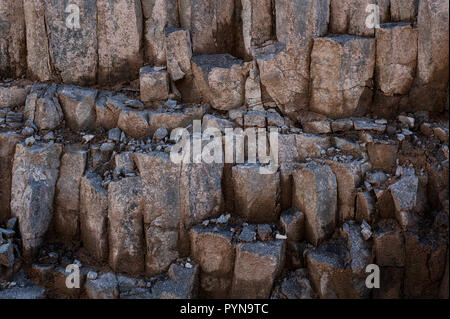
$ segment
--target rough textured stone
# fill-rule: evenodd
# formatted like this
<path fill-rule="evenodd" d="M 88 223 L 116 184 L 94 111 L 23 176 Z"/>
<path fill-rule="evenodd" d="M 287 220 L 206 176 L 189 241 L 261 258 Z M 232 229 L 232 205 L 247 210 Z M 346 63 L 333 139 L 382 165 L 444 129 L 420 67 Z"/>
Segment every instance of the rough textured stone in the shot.
<path fill-rule="evenodd" d="M 61 159 L 61 161 L 58 180 L 56 185 L 55 208 L 54 222 L 55 224 L 56 232 L 63 237 L 71 239 L 75 238 L 79 233 L 80 190 L 80 182 L 85 170 L 87 158 L 87 151 L 81 148 L 80 145 L 67 145 L 64 149 L 64 153 Z"/>
<path fill-rule="evenodd" d="M 296 139 L 298 155 L 298 161 L 304 161 L 309 158 L 320 158 L 323 150 L 327 150 L 331 146 L 331 142 L 329 137 L 324 137 L 306 133 L 295 134 Z"/>
<path fill-rule="evenodd" d="M 235 207 L 234 212 L 243 217 L 247 222 L 254 223 L 268 223 L 275 222 L 278 218 L 280 210 L 278 201 L 279 197 L 279 190 L 280 178 L 278 172 L 274 174 L 261 174 L 260 171 L 261 166 L 256 165 L 237 165 L 232 168 L 232 176 L 234 188 Z"/>
<path fill-rule="evenodd" d="M 367 149 L 368 155 L 373 169 L 380 169 L 384 171 L 389 173 L 393 172 L 397 157 L 398 145 L 395 141 L 385 140 L 375 140 L 372 142 L 367 144 Z"/>
<path fill-rule="evenodd" d="M 376 31 L 377 50 L 376 55 L 376 81 L 377 85 L 385 95 L 390 96 L 397 94 L 408 94 L 413 82 L 415 76 L 417 60 L 417 30 L 413 29 L 411 25 L 407 23 L 390 23 L 383 24 Z"/>
<path fill-rule="evenodd" d="M 417 109 L 426 109 L 432 111 L 442 111 L 447 104 L 448 98 L 447 84 L 449 77 L 449 16 L 449 7 L 447 1 L 431 0 L 419 1 L 417 28 L 419 33 L 418 38 L 418 58 L 417 75 L 414 86 L 410 93 L 410 97 L 409 102 Z"/>
<path fill-rule="evenodd" d="M 305 214 L 293 208 L 291 208 L 281 214 L 280 218 L 280 222 L 288 241 L 298 242 L 303 240 L 305 229 Z"/>
<path fill-rule="evenodd" d="M 231 285 L 232 275 L 234 267 L 235 252 L 235 248 L 232 242 L 232 234 L 228 228 L 220 228 L 218 232 L 211 228 L 193 227 L 190 232 L 191 250 L 191 257 L 199 264 L 201 271 L 200 287 L 201 287 L 200 295 L 206 298 L 224 298 L 228 297 Z"/>
<path fill-rule="evenodd" d="M 245 244 L 238 244 L 236 247 L 236 259 L 234 269 L 234 275 L 231 292 L 231 298 L 237 298 L 260 299 L 269 298 L 275 278 L 278 276 L 284 264 L 284 257 L 285 245 L 284 241 L 276 241 L 274 242 L 261 242 Z"/>
<path fill-rule="evenodd" d="M 23 1 L 5 0 L 0 3 L 0 78 L 7 77 L 20 77 L 26 72 L 26 51 L 25 28 L 25 23 Z"/>
<path fill-rule="evenodd" d="M 126 135 L 137 139 L 144 140 L 150 136 L 150 127 L 148 121 L 148 111 L 139 111 L 129 108 L 125 108 L 121 110 L 118 120 L 117 125 Z"/>
<path fill-rule="evenodd" d="M 53 202 L 58 174 L 62 149 L 61 145 L 56 144 L 42 145 L 33 145 L 30 149 L 21 144 L 17 144 L 14 159 L 11 192 L 11 212 L 13 216 L 18 218 L 20 231 L 22 238 L 23 251 L 25 256 L 31 257 L 42 244 L 53 215 Z"/>
<path fill-rule="evenodd" d="M 107 224 L 108 204 L 108 195 L 106 190 L 102 188 L 100 176 L 91 173 L 81 178 L 80 193 L 80 234 L 83 245 L 94 259 L 101 262 L 107 258 L 108 254 Z"/>
<path fill-rule="evenodd" d="M 282 281 L 274 289 L 272 293 L 271 299 L 315 299 L 315 293 L 312 288 L 310 282 L 308 278 L 306 269 L 298 269 L 282 279 Z"/>
<path fill-rule="evenodd" d="M 40 130 L 52 130 L 58 127 L 61 123 L 63 119 L 63 112 L 56 96 L 57 86 L 53 85 L 49 87 L 45 85 L 38 85 L 33 87 L 30 94 L 28 95 L 24 111 L 24 119 L 33 121 Z"/>
<path fill-rule="evenodd" d="M 85 286 L 86 293 L 89 299 L 118 299 L 119 295 L 119 291 L 117 277 L 112 273 L 105 273 L 100 275 L 98 279 L 92 280 L 88 280 Z"/>
<path fill-rule="evenodd" d="M 336 178 L 329 166 L 316 163 L 312 163 L 300 168 L 293 173 L 294 188 L 293 191 L 293 206 L 305 213 L 306 218 L 305 231 L 306 239 L 310 242 L 316 245 L 327 237 L 333 232 L 336 221 L 337 205 L 337 183 Z"/>
<path fill-rule="evenodd" d="M 254 0 L 242 0 L 242 22 L 243 36 L 246 54 L 251 57 L 252 53 L 254 47 L 259 47 L 267 41 L 272 39 L 273 23 L 272 13 L 273 9 L 271 0 L 256 1 Z"/>
<path fill-rule="evenodd" d="M 149 116 L 150 134 L 153 135 L 159 127 L 165 127 L 170 133 L 173 129 L 186 127 L 191 124 L 192 124 L 193 120 L 201 120 L 205 112 L 204 108 L 200 106 L 195 106 L 193 107 L 187 107 L 180 111 L 174 112 L 169 112 L 162 110 L 150 111 Z"/>
<path fill-rule="evenodd" d="M 227 54 L 220 54 L 216 55 L 206 55 L 194 56 L 192 59 L 192 68 L 196 85 L 200 90 L 205 101 L 211 104 L 213 108 L 220 110 L 228 110 L 240 107 L 244 104 L 245 90 L 245 74 L 242 61 Z"/>
<path fill-rule="evenodd" d="M 95 102 L 97 95 L 97 91 L 95 90 L 82 88 L 71 86 L 63 86 L 59 88 L 58 93 L 59 100 L 67 125 L 74 130 L 87 130 L 94 129 L 96 121 Z"/>
<path fill-rule="evenodd" d="M 234 20 L 233 15 L 235 11 L 235 0 L 226 0 L 218 2 L 214 2 L 207 0 L 181 0 L 179 3 L 180 21 L 181 27 L 187 28 L 191 30 L 193 50 L 194 54 L 212 54 L 229 52 L 234 42 L 233 26 Z"/>
<path fill-rule="evenodd" d="M 179 23 L 177 3 L 177 0 L 142 0 L 143 13 L 145 18 L 145 24 L 144 35 L 146 55 L 150 62 L 155 65 L 162 65 L 166 63 L 166 52 L 165 48 L 166 43 L 165 32 L 165 27 L 178 27 Z"/>
<path fill-rule="evenodd" d="M 379 222 L 374 228 L 375 231 L 374 236 L 374 253 L 377 265 L 384 267 L 405 267 L 405 241 L 401 229 L 396 221 L 392 219 L 387 219 Z"/>
<path fill-rule="evenodd" d="M 199 266 L 194 266 L 190 269 L 178 264 L 172 264 L 168 272 L 168 279 L 156 282 L 152 289 L 152 298 L 159 299 L 193 299 L 197 297 Z"/>
<path fill-rule="evenodd" d="M 353 220 L 355 217 L 356 188 L 361 181 L 360 170 L 360 161 L 355 161 L 347 163 L 342 163 L 331 161 L 327 161 L 328 164 L 336 177 L 338 198 L 338 218 L 339 224 L 349 220 Z"/>
<path fill-rule="evenodd" d="M 9 132 L 3 133 L 3 131 L 0 135 L 0 199 L 1 197 L 0 206 L 0 223 L 4 223 L 10 218 L 11 212 L 10 202 L 11 200 L 11 187 L 12 175 L 13 161 L 16 145 L 19 141 L 19 135 Z"/>
<path fill-rule="evenodd" d="M 346 35 L 317 38 L 314 41 L 314 46 L 311 55 L 311 103 L 310 107 L 312 111 L 334 118 L 363 115 L 367 110 L 371 103 L 372 95 L 372 79 L 374 71 L 375 61 L 375 41 L 372 39 Z"/>
<path fill-rule="evenodd" d="M 122 95 L 113 95 L 109 92 L 100 92 L 97 98 L 95 103 L 96 115 L 96 119 L 97 125 L 109 130 L 117 127 L 119 117 L 122 110 L 126 108 L 125 103 L 126 97 Z"/>
<path fill-rule="evenodd" d="M 417 18 L 419 0 L 390 0 L 390 12 L 392 21 L 409 21 L 414 22 Z"/>
<path fill-rule="evenodd" d="M 156 101 L 167 100 L 169 93 L 169 86 L 168 75 L 167 71 L 158 68 L 154 68 L 147 66 L 140 69 L 140 87 L 141 99 L 144 103 Z"/>
<path fill-rule="evenodd" d="M 120 0 L 112 2 L 108 0 L 99 0 L 97 3 L 97 22 L 98 28 L 97 32 L 98 42 L 98 59 L 99 63 L 98 80 L 103 83 L 113 82 L 117 80 L 133 80 L 137 78 L 143 63 L 142 41 L 143 35 L 143 21 L 141 1 L 135 0 Z"/>
<path fill-rule="evenodd" d="M 10 108 L 16 106 L 20 106 L 24 105 L 26 100 L 27 94 L 27 90 L 24 88 L 15 86 L 5 87 L 4 87 L 0 85 L 0 109 L 3 108 Z"/>
<path fill-rule="evenodd" d="M 109 231 L 109 244 L 110 248 L 109 263 L 115 272 L 121 272 L 133 274 L 141 274 L 144 270 L 144 244 L 143 239 L 144 231 L 142 221 L 142 215 L 141 198 L 142 194 L 141 181 L 139 177 L 131 177 L 110 184 L 108 190 L 108 209 Z"/>
<path fill-rule="evenodd" d="M 191 68 L 192 48 L 190 32 L 188 29 L 171 28 L 167 28 L 165 32 L 165 37 L 166 45 L 165 49 L 167 58 L 167 68 L 172 80 L 177 81 L 183 79 L 187 75 L 191 75 L 192 71 Z"/>
<path fill-rule="evenodd" d="M 355 289 L 352 281 L 351 256 L 346 246 L 346 240 L 342 239 L 336 239 L 321 245 L 317 248 L 306 251 L 306 263 L 310 276 L 311 281 L 315 290 L 321 299 L 352 298 L 359 298 L 359 295 Z"/>

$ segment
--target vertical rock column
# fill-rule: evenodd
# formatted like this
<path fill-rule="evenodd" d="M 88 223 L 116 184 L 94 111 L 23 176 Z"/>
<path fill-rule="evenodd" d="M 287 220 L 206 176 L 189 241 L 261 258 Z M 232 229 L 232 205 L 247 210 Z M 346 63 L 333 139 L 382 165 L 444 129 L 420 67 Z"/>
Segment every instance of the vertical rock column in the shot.
<path fill-rule="evenodd" d="M 29 148 L 21 144 L 17 144 L 16 151 L 14 157 L 13 171 L 11 193 L 11 210 L 13 217 L 18 217 L 24 255 L 29 258 L 34 254 L 43 242 L 46 233 L 49 227 L 53 214 L 53 203 L 55 192 L 55 187 L 58 176 L 58 172 L 62 147 L 58 144 L 49 144 L 35 145 Z"/>
<path fill-rule="evenodd" d="M 11 186 L 12 170 L 15 148 L 20 136 L 18 134 L 9 132 L 3 133 L 3 131 L 0 135 L 0 223 L 5 222 L 10 218 L 11 211 L 10 207 L 11 191 Z"/>
<path fill-rule="evenodd" d="M 26 51 L 25 28 L 24 10 L 22 1 L 10 0 L 5 0 L 0 2 L 0 78 L 5 77 L 20 77 L 26 70 Z"/>
<path fill-rule="evenodd" d="M 140 68 L 143 64 L 143 52 L 142 48 L 143 30 L 143 16 L 142 12 L 141 1 L 137 0 L 118 0 L 114 1 L 104 0 L 97 0 L 98 20 L 98 53 L 99 65 L 98 80 L 102 83 L 107 83 L 119 80 L 134 80 L 138 78 Z"/>
<path fill-rule="evenodd" d="M 438 112 L 443 110 L 447 102 L 447 93 L 449 74 L 449 1 L 433 0 L 422 0 L 419 4 L 417 27 L 419 32 L 418 39 L 418 61 L 416 78 L 413 88 L 410 93 L 410 103 L 417 109 L 425 109 Z"/>

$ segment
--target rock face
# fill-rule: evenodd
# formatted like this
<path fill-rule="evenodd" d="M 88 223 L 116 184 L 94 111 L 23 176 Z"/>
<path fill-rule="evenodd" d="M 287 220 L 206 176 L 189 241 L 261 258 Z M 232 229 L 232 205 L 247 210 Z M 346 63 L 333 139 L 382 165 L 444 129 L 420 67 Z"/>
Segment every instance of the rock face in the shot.
<path fill-rule="evenodd" d="M 375 61 L 375 41 L 371 39 L 345 35 L 332 37 L 316 38 L 314 41 L 314 47 L 311 56 L 311 110 L 328 116 L 333 118 L 337 118 L 354 115 L 363 115 L 368 109 L 370 105 L 372 97 L 372 83 Z"/>
<path fill-rule="evenodd" d="M 305 213 L 306 219 L 305 231 L 307 240 L 313 244 L 316 245 L 332 233 L 334 229 L 336 221 L 337 205 L 337 183 L 336 178 L 329 166 L 313 163 L 297 170 L 293 174 L 294 187 L 293 192 L 293 204 L 296 208 Z"/>
<path fill-rule="evenodd" d="M 22 243 L 25 256 L 31 257 L 42 244 L 53 215 L 53 202 L 58 174 L 58 169 L 60 165 L 60 157 L 62 150 L 61 145 L 56 144 L 44 145 L 36 145 L 28 148 L 21 144 L 17 144 L 16 151 L 14 157 L 13 171 L 11 191 L 11 214 L 18 218 L 22 239 Z"/>
<path fill-rule="evenodd" d="M 74 130 L 87 130 L 94 129 L 96 121 L 95 102 L 97 95 L 97 91 L 88 89 L 79 88 L 71 86 L 62 86 L 58 91 L 59 100 L 67 125 Z"/>
<path fill-rule="evenodd" d="M 137 177 L 131 177 L 110 184 L 108 190 L 108 210 L 109 232 L 109 242 L 110 246 L 109 263 L 113 270 L 117 272 L 123 272 L 133 274 L 141 274 L 144 270 L 144 246 L 143 237 L 144 231 L 142 221 L 141 197 L 142 193 L 141 180 Z"/>
<path fill-rule="evenodd" d="M 56 95 L 57 91 L 57 87 L 53 85 L 49 87 L 45 85 L 38 85 L 33 87 L 27 98 L 24 113 L 25 119 L 33 121 L 40 130 L 52 130 L 56 128 L 61 124 L 64 115 Z"/>
<path fill-rule="evenodd" d="M 13 77 L 19 77 L 25 73 L 26 69 L 26 52 L 25 29 L 25 24 L 23 2 L 19 1 L 8 0 L 2 2 L 0 5 L 0 57 L 0 78 Z"/>
<path fill-rule="evenodd" d="M 166 45 L 165 48 L 167 59 L 167 68 L 172 80 L 177 81 L 182 79 L 186 76 L 192 76 L 191 66 L 192 50 L 192 46 L 190 32 L 188 29 L 172 28 L 167 28 L 165 32 Z"/>
<path fill-rule="evenodd" d="M 192 60 L 192 68 L 196 85 L 200 90 L 205 101 L 211 104 L 215 108 L 219 110 L 228 110 L 240 107 L 244 104 L 245 90 L 245 81 L 242 61 L 235 58 L 228 54 L 222 54 L 220 55 L 206 55 L 194 56 Z"/>
<path fill-rule="evenodd" d="M 278 173 L 272 174 L 260 174 L 260 165 L 239 165 L 232 168 L 232 177 L 234 189 L 234 211 L 245 219 L 248 223 L 270 223 L 276 221 L 278 218 L 280 210 L 278 202 L 279 198 L 279 188 L 280 178 Z"/>
<path fill-rule="evenodd" d="M 273 7 L 272 6 L 273 1 L 269 0 L 260 1 L 248 0 L 242 0 L 242 22 L 243 36 L 246 54 L 249 56 L 253 56 L 253 48 L 262 46 L 265 42 L 272 39 L 274 23 L 272 16 Z"/>
<path fill-rule="evenodd" d="M 448 59 L 449 53 L 448 44 L 449 40 L 447 36 L 449 32 L 448 24 L 449 18 L 449 9 L 446 1 L 430 0 L 419 2 L 417 25 L 419 34 L 418 37 L 418 54 L 417 75 L 414 86 L 411 92 L 409 101 L 417 108 L 426 108 L 432 111 L 442 111 L 446 103 L 446 88 L 449 76 L 448 68 L 449 70 Z"/>
<path fill-rule="evenodd" d="M 102 262 L 107 258 L 108 254 L 107 221 L 108 215 L 108 194 L 101 184 L 102 180 L 98 175 L 91 173 L 81 178 L 80 185 L 80 234 L 81 240 L 89 253 L 95 260 Z"/>
<path fill-rule="evenodd" d="M 234 275 L 231 292 L 231 298 L 239 299 L 244 298 L 255 299 L 268 298 L 270 294 L 274 280 L 278 275 L 284 263 L 284 255 L 285 245 L 283 241 L 275 242 L 262 242 L 246 244 L 239 244 L 236 248 L 236 259 L 234 269 Z"/>
<path fill-rule="evenodd" d="M 168 75 L 166 71 L 158 68 L 146 67 L 140 68 L 140 84 L 141 100 L 144 102 L 149 102 L 161 100 L 167 100 L 169 93 L 169 84 Z"/>
<path fill-rule="evenodd" d="M 112 2 L 107 0 L 101 0 L 97 2 L 97 22 L 98 28 L 97 32 L 98 42 L 98 60 L 99 66 L 98 79 L 100 82 L 107 83 L 119 80 L 135 80 L 138 76 L 139 70 L 143 63 L 142 39 L 143 37 L 143 19 L 141 1 L 133 0 L 121 0 Z"/>
<path fill-rule="evenodd" d="M 10 204 L 11 198 L 11 192 L 12 172 L 14 153 L 16 145 L 19 141 L 19 135 L 12 133 L 0 133 L 0 196 L 2 200 L 0 202 L 0 222 L 6 222 L 10 218 L 11 212 Z"/>
<path fill-rule="evenodd" d="M 143 0 L 142 3 L 143 14 L 145 19 L 145 26 L 144 33 L 146 56 L 154 65 L 162 65 L 166 63 L 165 36 L 165 27 L 179 27 L 179 21 L 177 4 L 177 0 Z"/>
<path fill-rule="evenodd" d="M 54 220 L 57 233 L 63 237 L 70 238 L 75 238 L 79 233 L 80 190 L 80 182 L 85 170 L 87 158 L 87 151 L 76 145 L 72 146 L 69 146 L 64 149 L 64 153 L 61 158 L 60 171 L 56 187 L 56 194 L 55 201 L 56 207 Z"/>
<path fill-rule="evenodd" d="M 412 85 L 415 76 L 417 55 L 417 31 L 413 29 L 411 25 L 407 23 L 391 23 L 387 24 L 383 24 L 376 32 L 377 50 L 376 57 L 376 81 L 377 85 L 385 95 L 389 96 L 398 95 L 407 95 Z"/>

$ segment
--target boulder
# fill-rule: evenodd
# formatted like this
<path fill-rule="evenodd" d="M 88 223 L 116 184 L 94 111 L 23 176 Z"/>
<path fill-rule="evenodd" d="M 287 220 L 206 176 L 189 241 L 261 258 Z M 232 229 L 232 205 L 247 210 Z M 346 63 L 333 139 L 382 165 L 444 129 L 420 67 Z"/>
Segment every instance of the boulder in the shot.
<path fill-rule="evenodd" d="M 95 102 L 97 95 L 97 90 L 83 88 L 65 85 L 59 88 L 58 95 L 59 100 L 67 125 L 74 130 L 91 130 L 95 128 L 96 119 Z"/>
<path fill-rule="evenodd" d="M 179 111 L 169 112 L 165 110 L 161 110 L 149 111 L 149 117 L 150 135 L 154 134 L 158 128 L 165 127 L 170 133 L 173 129 L 180 128 L 184 128 L 193 123 L 194 120 L 201 120 L 206 110 L 201 106 L 194 106 L 192 107 L 186 107 Z"/>
<path fill-rule="evenodd" d="M 142 207 L 141 203 L 142 197 L 142 192 L 141 181 L 139 177 L 130 177 L 109 184 L 108 193 L 109 249 L 109 263 L 112 269 L 116 272 L 121 272 L 133 274 L 141 274 L 144 270 L 144 244 L 143 240 L 144 232 L 142 221 Z"/>
<path fill-rule="evenodd" d="M 53 203 L 62 149 L 61 145 L 57 144 L 36 144 L 29 148 L 21 144 L 17 144 L 14 159 L 11 192 L 11 210 L 12 216 L 17 217 L 19 221 L 19 227 L 22 238 L 22 242 L 23 254 L 27 257 L 32 257 L 37 251 L 43 242 L 46 233 L 48 229 L 53 216 Z"/>
<path fill-rule="evenodd" d="M 267 299 L 270 295 L 274 281 L 281 271 L 283 267 L 285 258 L 284 255 L 285 249 L 285 245 L 284 241 L 271 241 L 267 242 L 260 242 L 244 244 L 238 244 L 236 247 L 236 256 L 233 281 L 231 291 L 231 298 L 240 299 L 244 298 L 249 299 Z"/>
<path fill-rule="evenodd" d="M 200 90 L 205 101 L 211 104 L 213 108 L 220 110 L 228 110 L 238 108 L 244 104 L 245 92 L 245 74 L 243 61 L 236 58 L 228 54 L 219 54 L 215 55 L 201 55 L 192 57 L 192 68 L 196 85 Z"/>
<path fill-rule="evenodd" d="M 310 281 L 307 275 L 307 270 L 303 268 L 302 269 L 298 269 L 290 273 L 285 277 L 281 281 L 274 289 L 271 296 L 271 299 L 315 299 L 315 293 L 312 288 Z"/>
<path fill-rule="evenodd" d="M 32 89 L 26 100 L 24 112 L 24 118 L 33 122 L 40 130 L 52 130 L 60 126 L 63 119 L 64 115 L 56 95 L 57 91 L 56 84 L 49 87 L 45 85 L 35 85 Z"/>
<path fill-rule="evenodd" d="M 287 241 L 298 242 L 302 241 L 304 237 L 305 227 L 305 214 L 293 208 L 288 210 L 281 213 L 280 219 L 280 223 L 285 235 L 287 236 Z"/>
<path fill-rule="evenodd" d="M 357 116 L 365 114 L 371 104 L 372 94 L 372 80 L 374 72 L 375 60 L 375 39 L 346 35 L 330 36 L 315 39 L 313 49 L 311 55 L 311 102 L 310 109 L 315 112 L 325 115 L 332 118 L 340 118 L 348 116 Z"/>
<path fill-rule="evenodd" d="M 148 112 L 135 110 L 127 107 L 124 107 L 121 111 L 118 119 L 117 126 L 128 136 L 141 140 L 147 139 L 150 135 L 150 128 L 148 120 Z"/>
<path fill-rule="evenodd" d="M 56 233 L 65 239 L 75 239 L 79 235 L 80 187 L 81 179 L 84 174 L 87 158 L 87 151 L 78 145 L 67 145 L 64 149 L 64 153 L 61 159 L 58 181 L 56 185 L 55 208 L 54 220 Z"/>
<path fill-rule="evenodd" d="M 326 165 L 313 162 L 312 163 L 304 165 L 298 169 L 293 173 L 293 199 L 292 197 L 293 206 L 304 213 L 306 218 L 305 231 L 306 239 L 316 246 L 333 233 L 336 222 L 337 206 L 337 180 L 330 167 Z"/>
<path fill-rule="evenodd" d="M 152 288 L 152 299 L 193 299 L 197 297 L 199 267 L 197 265 L 190 268 L 188 268 L 182 265 L 173 263 L 170 267 L 168 274 L 168 278 L 156 282 Z"/>
<path fill-rule="evenodd" d="M 164 101 L 168 99 L 169 93 L 169 79 L 167 71 L 163 69 L 147 66 L 140 69 L 140 87 L 141 99 L 144 103 L 149 102 Z"/>
<path fill-rule="evenodd" d="M 383 172 L 391 173 L 393 172 L 397 157 L 398 145 L 395 141 L 391 140 L 379 140 L 377 139 L 367 144 L 367 151 L 370 161 L 373 170 L 379 169 L 385 171 Z"/>

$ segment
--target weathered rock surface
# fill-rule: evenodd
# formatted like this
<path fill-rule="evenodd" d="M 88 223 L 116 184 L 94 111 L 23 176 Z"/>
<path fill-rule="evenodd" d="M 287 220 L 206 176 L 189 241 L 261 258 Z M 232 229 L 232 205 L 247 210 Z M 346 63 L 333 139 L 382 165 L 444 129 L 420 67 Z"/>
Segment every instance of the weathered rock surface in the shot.
<path fill-rule="evenodd" d="M 294 187 L 293 190 L 293 206 L 305 213 L 306 218 L 305 231 L 306 239 L 313 244 L 317 245 L 332 233 L 335 227 L 337 210 L 337 183 L 336 178 L 329 166 L 316 163 L 312 163 L 296 170 L 293 174 Z"/>
<path fill-rule="evenodd" d="M 0 202 L 0 222 L 6 222 L 10 218 L 11 212 L 10 204 L 11 198 L 11 191 L 12 173 L 14 154 L 16 145 L 19 141 L 19 135 L 9 132 L 3 133 L 3 131 L 0 135 L 0 198 L 2 199 Z"/>
<path fill-rule="evenodd" d="M 372 81 L 375 63 L 375 41 L 372 39 L 346 35 L 334 36 L 315 39 L 313 49 L 311 55 L 311 110 L 328 116 L 334 118 L 340 118 L 348 116 L 356 116 L 365 114 L 370 105 L 372 97 Z"/>
<path fill-rule="evenodd" d="M 242 61 L 227 54 L 221 54 L 219 55 L 201 55 L 192 57 L 192 68 L 196 85 L 200 90 L 205 101 L 211 104 L 213 108 L 220 110 L 228 110 L 240 107 L 244 104 L 245 90 L 245 77 Z"/>
<path fill-rule="evenodd" d="M 45 85 L 37 85 L 32 88 L 31 93 L 27 96 L 24 114 L 25 119 L 33 121 L 40 130 L 52 130 L 58 127 L 62 122 L 64 115 L 56 95 L 57 93 L 57 88 L 55 84 L 49 87 Z"/>
<path fill-rule="evenodd" d="M 53 214 L 53 202 L 60 163 L 60 157 L 62 150 L 61 145 L 55 144 L 50 144 L 34 145 L 30 149 L 21 144 L 17 144 L 14 159 L 11 189 L 11 215 L 19 219 L 19 226 L 22 239 L 22 243 L 25 256 L 31 257 L 37 250 L 43 242 L 46 233 L 49 227 Z"/>

